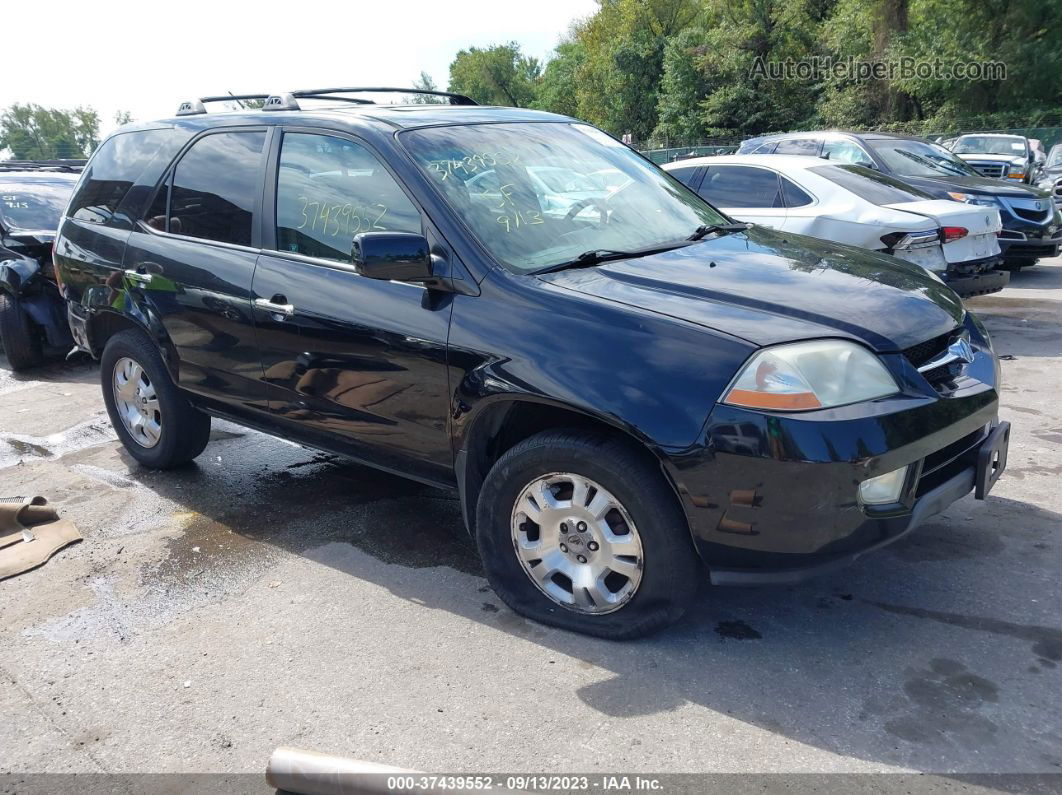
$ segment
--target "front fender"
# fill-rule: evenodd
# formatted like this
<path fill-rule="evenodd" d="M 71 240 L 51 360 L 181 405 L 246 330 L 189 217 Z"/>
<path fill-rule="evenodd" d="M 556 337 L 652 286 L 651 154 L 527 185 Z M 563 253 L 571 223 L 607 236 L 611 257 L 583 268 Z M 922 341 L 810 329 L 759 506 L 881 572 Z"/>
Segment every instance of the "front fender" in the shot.
<path fill-rule="evenodd" d="M 13 257 L 0 261 L 0 290 L 16 298 L 21 296 L 25 290 L 39 278 L 40 270 L 40 264 L 36 260 L 24 257 Z"/>

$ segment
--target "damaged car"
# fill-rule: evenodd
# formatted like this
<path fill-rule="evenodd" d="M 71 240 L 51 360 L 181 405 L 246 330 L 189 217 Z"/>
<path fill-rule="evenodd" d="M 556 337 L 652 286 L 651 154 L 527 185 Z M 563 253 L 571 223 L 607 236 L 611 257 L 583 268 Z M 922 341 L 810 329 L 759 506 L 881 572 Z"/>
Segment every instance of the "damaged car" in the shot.
<path fill-rule="evenodd" d="M 48 353 L 65 353 L 72 348 L 73 342 L 66 319 L 65 306 L 53 271 L 52 248 L 60 218 L 78 178 L 81 164 L 52 161 L 8 161 L 0 164 L 0 341 L 11 369 L 18 371 L 40 364 Z"/>

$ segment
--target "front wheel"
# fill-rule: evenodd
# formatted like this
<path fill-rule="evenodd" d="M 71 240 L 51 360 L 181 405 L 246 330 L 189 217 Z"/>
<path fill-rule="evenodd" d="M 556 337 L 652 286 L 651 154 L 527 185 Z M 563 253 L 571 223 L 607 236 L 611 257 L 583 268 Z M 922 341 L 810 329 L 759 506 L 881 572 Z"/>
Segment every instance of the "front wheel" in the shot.
<path fill-rule="evenodd" d="M 43 350 L 41 338 L 28 315 L 22 308 L 18 301 L 6 293 L 0 293 L 0 341 L 11 369 L 15 371 L 21 371 L 39 365 L 43 360 Z"/>
<path fill-rule="evenodd" d="M 658 467 L 630 443 L 620 439 L 577 431 L 550 431 L 532 437 L 509 449 L 489 471 L 478 501 L 476 531 L 477 541 L 490 585 L 513 610 L 539 622 L 604 638 L 623 639 L 649 634 L 679 619 L 699 585 L 700 567 L 682 511 Z"/>
<path fill-rule="evenodd" d="M 127 451 L 144 466 L 160 469 L 170 468 L 190 461 L 201 453 L 209 440 L 210 417 L 192 406 L 174 384 L 156 346 L 140 331 L 131 329 L 117 334 L 108 340 L 101 357 L 101 383 L 104 399 L 112 425 Z"/>

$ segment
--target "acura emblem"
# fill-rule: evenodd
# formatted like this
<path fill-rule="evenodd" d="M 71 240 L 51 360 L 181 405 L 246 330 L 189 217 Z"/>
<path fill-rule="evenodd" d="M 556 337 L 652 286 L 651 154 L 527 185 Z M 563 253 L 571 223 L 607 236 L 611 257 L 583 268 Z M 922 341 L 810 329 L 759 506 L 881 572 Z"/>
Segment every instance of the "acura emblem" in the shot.
<path fill-rule="evenodd" d="M 948 353 L 968 364 L 973 362 L 974 358 L 974 352 L 971 345 L 966 339 L 962 338 L 948 346 Z"/>

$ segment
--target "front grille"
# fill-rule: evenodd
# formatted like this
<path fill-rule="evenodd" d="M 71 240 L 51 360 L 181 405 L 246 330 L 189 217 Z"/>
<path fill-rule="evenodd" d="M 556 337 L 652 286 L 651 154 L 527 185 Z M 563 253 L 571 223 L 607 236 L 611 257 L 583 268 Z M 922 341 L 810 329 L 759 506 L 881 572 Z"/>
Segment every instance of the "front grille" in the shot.
<path fill-rule="evenodd" d="M 1004 200 L 1009 209 L 1017 216 L 1023 219 L 1039 223 L 1047 222 L 1055 212 L 1051 199 L 1011 199 Z"/>
<path fill-rule="evenodd" d="M 955 333 L 954 331 L 917 344 L 903 351 L 904 355 L 916 369 L 945 352 Z"/>
<path fill-rule="evenodd" d="M 1002 163 L 983 163 L 973 162 L 969 164 L 981 174 L 986 177 L 993 178 L 1002 178 L 1006 171 L 1007 165 Z"/>
<path fill-rule="evenodd" d="M 975 466 L 979 448 L 989 431 L 987 426 L 975 431 L 929 455 L 923 460 L 916 495 L 920 497 L 971 466 Z"/>

